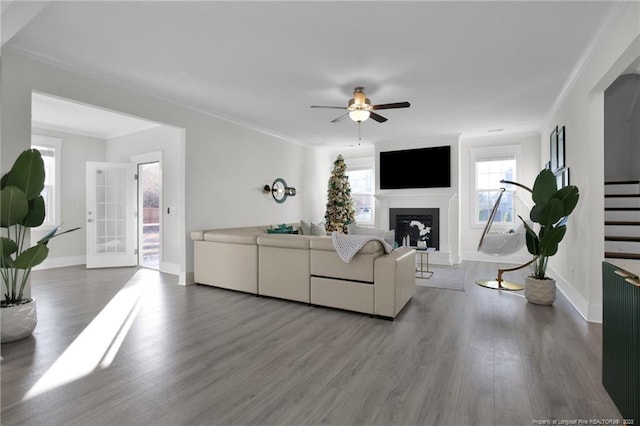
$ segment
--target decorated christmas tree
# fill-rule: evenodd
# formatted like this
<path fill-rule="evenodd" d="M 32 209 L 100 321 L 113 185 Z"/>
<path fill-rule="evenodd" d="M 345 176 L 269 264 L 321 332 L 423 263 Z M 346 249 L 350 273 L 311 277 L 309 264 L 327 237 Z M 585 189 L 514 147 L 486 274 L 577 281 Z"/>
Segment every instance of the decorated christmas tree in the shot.
<path fill-rule="evenodd" d="M 347 233 L 347 226 L 355 222 L 355 212 L 353 200 L 351 196 L 351 190 L 347 175 L 345 173 L 347 167 L 342 156 L 340 154 L 334 163 L 333 170 L 328 183 L 328 200 L 326 205 L 325 222 L 325 229 L 329 232 L 336 231 L 340 233 Z"/>

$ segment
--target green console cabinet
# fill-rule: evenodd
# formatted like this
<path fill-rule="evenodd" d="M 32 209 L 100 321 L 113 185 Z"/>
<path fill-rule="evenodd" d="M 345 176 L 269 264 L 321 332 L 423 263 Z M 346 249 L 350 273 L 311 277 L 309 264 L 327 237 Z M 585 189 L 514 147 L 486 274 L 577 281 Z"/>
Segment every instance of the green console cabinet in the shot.
<path fill-rule="evenodd" d="M 640 425 L 640 281 L 635 273 L 614 265 L 609 262 L 603 262 L 603 328 L 602 383 L 624 418 L 629 420 L 633 419 L 633 424 Z"/>

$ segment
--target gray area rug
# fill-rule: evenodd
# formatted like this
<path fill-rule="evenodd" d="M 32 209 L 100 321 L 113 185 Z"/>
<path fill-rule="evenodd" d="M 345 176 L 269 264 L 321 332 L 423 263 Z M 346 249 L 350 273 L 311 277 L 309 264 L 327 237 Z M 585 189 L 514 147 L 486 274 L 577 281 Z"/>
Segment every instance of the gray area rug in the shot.
<path fill-rule="evenodd" d="M 453 290 L 464 291 L 467 271 L 465 270 L 452 267 L 431 265 L 430 269 L 433 273 L 430 279 L 420 278 L 416 278 L 416 285 L 422 287 L 429 287 Z"/>

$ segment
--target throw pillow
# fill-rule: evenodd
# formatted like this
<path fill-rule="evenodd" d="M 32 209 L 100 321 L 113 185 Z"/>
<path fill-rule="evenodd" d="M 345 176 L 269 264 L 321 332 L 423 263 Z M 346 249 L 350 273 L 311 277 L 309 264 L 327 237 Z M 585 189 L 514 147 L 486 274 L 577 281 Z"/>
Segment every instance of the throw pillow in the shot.
<path fill-rule="evenodd" d="M 316 236 L 326 236 L 326 232 L 325 227 L 323 223 L 320 223 L 316 224 L 312 223 L 310 224 L 311 228 L 311 235 Z"/>
<path fill-rule="evenodd" d="M 390 231 L 385 231 L 383 235 L 383 239 L 392 247 L 394 247 L 395 239 L 395 230 L 388 230 Z"/>
<path fill-rule="evenodd" d="M 278 225 L 278 227 L 269 229 L 266 231 L 270 234 L 290 234 L 297 233 L 297 231 L 294 231 L 293 227 L 282 224 L 283 225 Z"/>
<path fill-rule="evenodd" d="M 300 221 L 302 233 L 304 235 L 312 235 L 311 226 L 311 222 L 305 221 L 306 220 L 302 220 Z"/>

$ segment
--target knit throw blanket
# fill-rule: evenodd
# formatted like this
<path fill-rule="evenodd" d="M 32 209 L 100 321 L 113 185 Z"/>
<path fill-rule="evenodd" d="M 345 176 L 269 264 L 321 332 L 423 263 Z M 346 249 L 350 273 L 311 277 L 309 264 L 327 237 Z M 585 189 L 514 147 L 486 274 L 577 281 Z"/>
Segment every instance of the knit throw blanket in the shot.
<path fill-rule="evenodd" d="M 391 253 L 393 249 L 385 240 L 379 237 L 362 235 L 347 235 L 338 233 L 334 230 L 332 233 L 332 241 L 337 253 L 345 263 L 349 263 L 355 254 L 370 241 L 380 241 L 382 244 L 386 253 Z"/>

